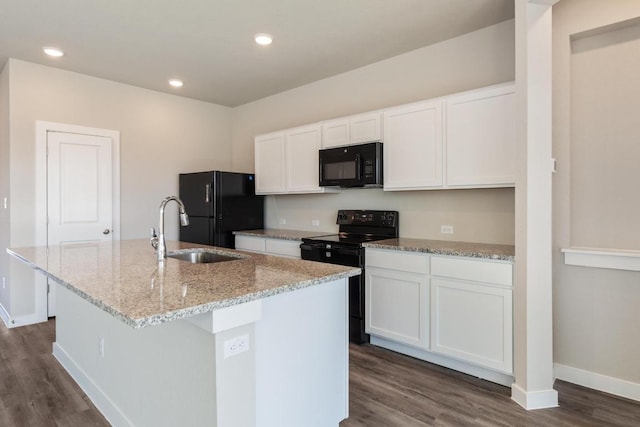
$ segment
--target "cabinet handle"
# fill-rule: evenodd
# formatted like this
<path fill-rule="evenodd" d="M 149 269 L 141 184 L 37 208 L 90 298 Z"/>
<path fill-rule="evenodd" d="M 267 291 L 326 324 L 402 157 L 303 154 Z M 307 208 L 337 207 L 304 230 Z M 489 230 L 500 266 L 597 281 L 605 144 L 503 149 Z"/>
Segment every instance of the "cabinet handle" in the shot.
<path fill-rule="evenodd" d="M 205 187 L 205 203 L 210 203 L 210 184 L 206 184 Z"/>

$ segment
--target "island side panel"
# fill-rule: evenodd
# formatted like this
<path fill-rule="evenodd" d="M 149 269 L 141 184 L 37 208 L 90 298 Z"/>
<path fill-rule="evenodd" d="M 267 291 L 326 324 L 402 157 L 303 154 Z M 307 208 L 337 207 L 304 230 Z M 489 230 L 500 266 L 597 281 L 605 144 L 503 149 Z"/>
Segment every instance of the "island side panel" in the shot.
<path fill-rule="evenodd" d="M 175 321 L 140 329 L 134 329 L 89 303 L 58 284 L 58 310 L 56 322 L 56 341 L 54 345 L 54 355 L 70 373 L 109 421 L 114 425 L 159 426 L 192 425 L 216 425 L 215 364 L 215 347 L 214 336 L 184 321 Z M 104 356 L 101 356 L 100 339 L 104 339 Z"/>
<path fill-rule="evenodd" d="M 347 278 L 263 299 L 262 318 L 255 323 L 256 386 L 257 427 L 292 427 L 296 426 L 315 427 L 338 426 L 339 422 L 348 416 L 348 307 Z"/>

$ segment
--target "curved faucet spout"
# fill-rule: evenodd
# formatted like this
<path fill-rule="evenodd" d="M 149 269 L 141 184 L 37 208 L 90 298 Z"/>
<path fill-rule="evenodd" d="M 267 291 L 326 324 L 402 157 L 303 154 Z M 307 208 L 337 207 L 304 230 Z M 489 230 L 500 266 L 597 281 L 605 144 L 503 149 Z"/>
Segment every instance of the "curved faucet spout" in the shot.
<path fill-rule="evenodd" d="M 180 222 L 182 226 L 187 226 L 189 223 L 189 219 L 187 214 L 183 203 L 178 197 L 174 196 L 169 196 L 162 200 L 160 205 L 159 218 L 159 232 L 157 250 L 157 257 L 158 261 L 163 261 L 166 257 L 166 246 L 164 230 L 164 211 L 166 206 L 169 202 L 174 201 L 179 205 Z"/>

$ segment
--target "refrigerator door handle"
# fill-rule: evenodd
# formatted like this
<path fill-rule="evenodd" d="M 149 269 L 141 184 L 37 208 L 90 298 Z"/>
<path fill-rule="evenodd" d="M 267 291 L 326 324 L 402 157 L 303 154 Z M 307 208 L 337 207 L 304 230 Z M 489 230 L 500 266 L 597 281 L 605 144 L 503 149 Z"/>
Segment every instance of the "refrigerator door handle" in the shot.
<path fill-rule="evenodd" d="M 210 203 L 210 184 L 206 184 L 205 187 L 205 203 Z"/>

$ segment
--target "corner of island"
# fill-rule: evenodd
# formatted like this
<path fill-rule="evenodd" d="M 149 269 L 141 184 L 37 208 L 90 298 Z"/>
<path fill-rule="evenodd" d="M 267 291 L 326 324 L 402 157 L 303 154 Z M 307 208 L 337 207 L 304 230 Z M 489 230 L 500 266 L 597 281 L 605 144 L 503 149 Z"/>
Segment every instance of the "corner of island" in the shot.
<path fill-rule="evenodd" d="M 112 425 L 141 425 L 294 426 L 336 426 L 348 416 L 348 277 L 360 274 L 358 268 L 284 258 L 180 242 L 167 242 L 168 250 L 175 255 L 195 247 L 233 258 L 224 262 L 197 264 L 173 258 L 158 262 L 147 240 L 123 240 L 110 242 L 8 249 L 8 253 L 25 262 L 57 283 L 56 341 L 52 352 Z"/>

